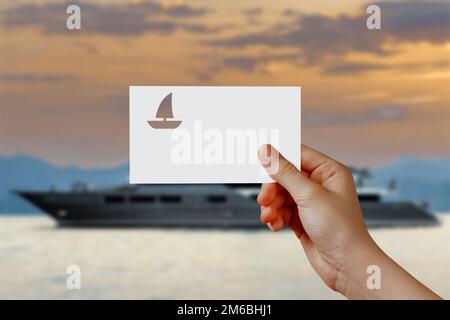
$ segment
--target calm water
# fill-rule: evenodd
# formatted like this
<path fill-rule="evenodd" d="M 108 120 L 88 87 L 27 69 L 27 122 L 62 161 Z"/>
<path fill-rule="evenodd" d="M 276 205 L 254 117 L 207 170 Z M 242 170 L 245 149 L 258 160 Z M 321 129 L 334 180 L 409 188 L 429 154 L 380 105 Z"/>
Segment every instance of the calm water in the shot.
<path fill-rule="evenodd" d="M 0 216 L 0 298 L 57 298 L 68 299 L 91 298 L 133 298 L 146 299 L 183 298 L 196 299 L 286 299 L 341 298 L 337 295 L 326 288 L 312 270 L 295 238 L 290 232 L 272 233 L 268 231 L 218 231 L 143 229 L 57 229 L 49 218 L 42 216 Z M 409 270 L 442 295 L 450 299 L 450 220 L 446 218 L 445 226 L 434 228 L 398 230 L 374 230 L 373 235 L 380 244 Z M 71 291 L 66 288 L 66 267 L 74 264 L 80 266 L 82 289 Z"/>

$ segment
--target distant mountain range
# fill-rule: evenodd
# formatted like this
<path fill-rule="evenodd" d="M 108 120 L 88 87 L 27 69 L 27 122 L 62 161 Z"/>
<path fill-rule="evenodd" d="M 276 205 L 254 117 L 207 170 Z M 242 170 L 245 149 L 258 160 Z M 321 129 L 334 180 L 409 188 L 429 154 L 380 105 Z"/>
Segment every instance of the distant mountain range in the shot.
<path fill-rule="evenodd" d="M 14 213 L 33 212 L 39 211 L 17 196 L 10 192 L 14 190 L 48 190 L 52 189 L 63 190 L 70 190 L 73 184 L 77 182 L 82 182 L 91 187 L 104 187 L 115 186 L 128 183 L 128 176 L 129 172 L 128 165 L 122 165 L 117 167 L 102 169 L 83 169 L 75 167 L 60 167 L 30 156 L 22 155 L 0 157 L 0 212 Z"/>
<path fill-rule="evenodd" d="M 40 211 L 10 192 L 14 190 L 48 190 L 52 189 L 63 190 L 69 190 L 75 182 L 84 182 L 91 187 L 106 187 L 127 184 L 129 171 L 128 164 L 110 168 L 96 169 L 84 169 L 76 167 L 66 167 L 56 166 L 36 158 L 24 155 L 0 157 L 0 212 L 7 213 L 36 213 Z M 389 165 L 371 170 L 373 178 L 366 181 L 368 186 L 386 187 L 392 179 L 396 179 L 397 189 L 394 195 L 396 199 L 410 200 L 418 203 L 427 202 L 433 211 L 450 211 L 450 157 L 438 158 L 419 158 L 411 156 L 403 157 Z"/>
<path fill-rule="evenodd" d="M 387 186 L 394 177 L 397 184 L 397 190 L 394 195 L 399 199 L 408 200 L 415 202 L 426 202 L 430 205 L 430 209 L 437 212 L 450 212 L 450 157 L 432 158 L 420 158 L 412 156 L 405 156 L 388 165 L 373 170 L 373 177 L 372 181 L 368 180 L 368 185 Z"/>

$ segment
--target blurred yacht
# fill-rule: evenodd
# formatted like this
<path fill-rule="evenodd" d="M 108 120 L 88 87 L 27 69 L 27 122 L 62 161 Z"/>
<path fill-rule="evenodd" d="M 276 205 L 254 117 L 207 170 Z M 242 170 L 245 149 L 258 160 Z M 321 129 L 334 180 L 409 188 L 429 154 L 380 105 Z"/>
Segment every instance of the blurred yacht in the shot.
<path fill-rule="evenodd" d="M 113 227 L 150 227 L 223 228 L 255 228 L 264 227 L 259 218 L 260 206 L 255 202 L 260 186 L 255 184 L 217 185 L 153 185 L 127 186 L 98 190 L 93 190 L 82 184 L 76 184 L 71 191 L 56 191 L 40 192 L 20 191 L 16 192 L 55 219 L 60 226 Z M 384 195 L 394 191 L 395 183 L 391 183 L 391 190 L 364 187 L 364 180 L 370 177 L 370 171 L 353 169 L 360 203 L 367 227 L 395 227 L 436 225 L 439 221 L 426 208 L 408 201 L 384 201 Z"/>

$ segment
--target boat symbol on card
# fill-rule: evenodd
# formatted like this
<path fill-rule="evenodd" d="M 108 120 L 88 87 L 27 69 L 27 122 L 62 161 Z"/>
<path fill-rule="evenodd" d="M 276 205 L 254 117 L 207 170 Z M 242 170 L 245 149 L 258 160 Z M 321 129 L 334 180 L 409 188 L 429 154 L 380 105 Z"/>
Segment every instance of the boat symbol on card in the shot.
<path fill-rule="evenodd" d="M 158 129 L 174 129 L 178 127 L 183 121 L 177 120 L 173 120 L 174 118 L 172 108 L 172 92 L 163 99 L 158 108 L 156 115 L 156 120 L 147 121 L 149 125 L 153 128 Z"/>

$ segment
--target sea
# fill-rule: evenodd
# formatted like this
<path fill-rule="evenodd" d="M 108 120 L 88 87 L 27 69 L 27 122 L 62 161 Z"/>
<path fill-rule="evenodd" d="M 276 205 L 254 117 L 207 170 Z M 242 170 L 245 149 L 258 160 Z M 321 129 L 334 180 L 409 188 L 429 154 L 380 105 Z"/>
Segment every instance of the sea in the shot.
<path fill-rule="evenodd" d="M 58 228 L 52 220 L 44 215 L 0 215 L 0 299 L 344 299 L 341 295 L 326 287 L 310 266 L 296 237 L 289 231 L 274 233 L 268 230 L 237 231 L 228 230 L 148 229 L 81 229 Z M 441 225 L 436 227 L 380 229 L 371 230 L 372 235 L 381 247 L 406 269 L 443 297 L 450 299 L 450 215 L 440 215 Z"/>

